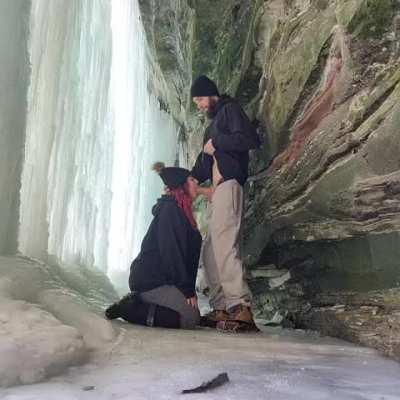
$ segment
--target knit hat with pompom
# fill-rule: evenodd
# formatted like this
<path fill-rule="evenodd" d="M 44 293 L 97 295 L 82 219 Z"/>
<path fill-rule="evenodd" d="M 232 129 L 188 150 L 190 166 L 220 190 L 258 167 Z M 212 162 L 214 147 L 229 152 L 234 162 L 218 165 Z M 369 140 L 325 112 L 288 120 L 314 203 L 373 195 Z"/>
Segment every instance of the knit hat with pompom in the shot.
<path fill-rule="evenodd" d="M 178 167 L 166 167 L 164 163 L 160 162 L 157 162 L 153 165 L 152 169 L 159 174 L 162 180 L 166 186 L 172 189 L 182 186 L 186 183 L 187 179 L 190 175 L 190 171 L 186 169 Z"/>

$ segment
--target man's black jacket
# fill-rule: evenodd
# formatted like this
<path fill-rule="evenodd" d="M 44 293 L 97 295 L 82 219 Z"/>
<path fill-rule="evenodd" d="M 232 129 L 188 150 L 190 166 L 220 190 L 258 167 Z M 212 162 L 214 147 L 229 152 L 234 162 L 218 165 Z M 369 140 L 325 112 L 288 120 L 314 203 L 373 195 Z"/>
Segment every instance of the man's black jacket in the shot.
<path fill-rule="evenodd" d="M 152 209 L 154 217 L 143 240 L 140 253 L 131 265 L 129 283 L 131 291 L 144 292 L 163 285 L 174 285 L 188 298 L 195 296 L 195 285 L 202 238 L 198 230 L 193 228 L 188 219 L 173 197 L 168 195 L 163 195 Z"/>
<path fill-rule="evenodd" d="M 221 96 L 213 113 L 212 121 L 205 131 L 203 146 L 210 138 L 216 150 L 214 154 L 217 161 L 219 170 L 224 180 L 235 179 L 243 186 L 246 181 L 248 176 L 249 150 L 259 148 L 261 144 L 260 139 L 255 129 L 239 104 L 233 98 L 226 96 Z M 201 184 L 212 177 L 213 156 L 201 152 L 198 157 L 191 173 Z"/>

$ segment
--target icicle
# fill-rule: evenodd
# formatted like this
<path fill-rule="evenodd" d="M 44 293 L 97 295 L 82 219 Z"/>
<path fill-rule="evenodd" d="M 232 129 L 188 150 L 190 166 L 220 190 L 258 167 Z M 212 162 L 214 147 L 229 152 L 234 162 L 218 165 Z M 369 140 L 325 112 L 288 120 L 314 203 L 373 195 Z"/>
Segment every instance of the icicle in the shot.
<path fill-rule="evenodd" d="M 33 0 L 30 24 L 30 55 L 32 67 L 28 103 L 28 117 L 24 167 L 22 180 L 19 249 L 21 253 L 41 259 L 47 259 L 49 255 L 64 263 L 75 263 L 97 267 L 116 278 L 122 274 L 125 285 L 130 263 L 138 251 L 140 243 L 151 217 L 151 206 L 162 190 L 161 180 L 151 171 L 151 164 L 158 159 L 171 164 L 175 158 L 177 147 L 177 128 L 169 115 L 161 110 L 155 94 L 149 93 L 148 87 L 156 87 L 150 80 L 150 60 L 137 2 L 129 0 L 69 0 Z"/>

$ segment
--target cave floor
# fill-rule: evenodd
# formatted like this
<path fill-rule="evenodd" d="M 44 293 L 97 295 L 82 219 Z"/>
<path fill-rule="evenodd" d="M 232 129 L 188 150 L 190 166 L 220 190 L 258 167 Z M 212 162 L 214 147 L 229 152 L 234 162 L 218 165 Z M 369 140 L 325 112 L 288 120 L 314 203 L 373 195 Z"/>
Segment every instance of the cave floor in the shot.
<path fill-rule="evenodd" d="M 299 331 L 288 331 L 275 328 L 264 329 L 263 333 L 235 335 L 219 333 L 209 329 L 193 331 L 178 331 L 138 327 L 115 321 L 114 325 L 121 333 L 111 349 L 95 356 L 85 366 L 70 368 L 68 372 L 43 383 L 6 389 L 0 397 L 4 400 L 61 400 L 84 399 L 90 400 L 175 399 L 180 397 L 181 390 L 195 387 L 223 372 L 227 372 L 231 381 L 207 393 L 185 395 L 189 399 L 281 399 L 334 400 L 356 399 L 387 400 L 400 399 L 400 363 L 379 356 L 374 350 L 359 347 L 337 340 Z"/>

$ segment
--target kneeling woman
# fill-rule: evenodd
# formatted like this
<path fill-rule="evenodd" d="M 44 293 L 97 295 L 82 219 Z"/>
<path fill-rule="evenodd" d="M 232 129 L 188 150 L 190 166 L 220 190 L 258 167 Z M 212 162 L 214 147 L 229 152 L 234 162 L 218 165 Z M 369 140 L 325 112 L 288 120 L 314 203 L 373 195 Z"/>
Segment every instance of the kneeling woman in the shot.
<path fill-rule="evenodd" d="M 192 212 L 192 203 L 197 195 L 197 182 L 186 169 L 174 167 L 165 167 L 163 163 L 156 163 L 153 168 L 160 176 L 167 188 L 168 194 L 162 196 L 154 206 L 152 212 L 154 217 L 143 240 L 140 253 L 131 265 L 129 285 L 132 292 L 106 310 L 106 318 L 111 319 L 120 317 L 130 322 L 150 326 L 160 326 L 170 328 L 192 329 L 199 323 L 200 317 L 195 290 L 195 285 L 199 258 L 202 239 Z"/>

